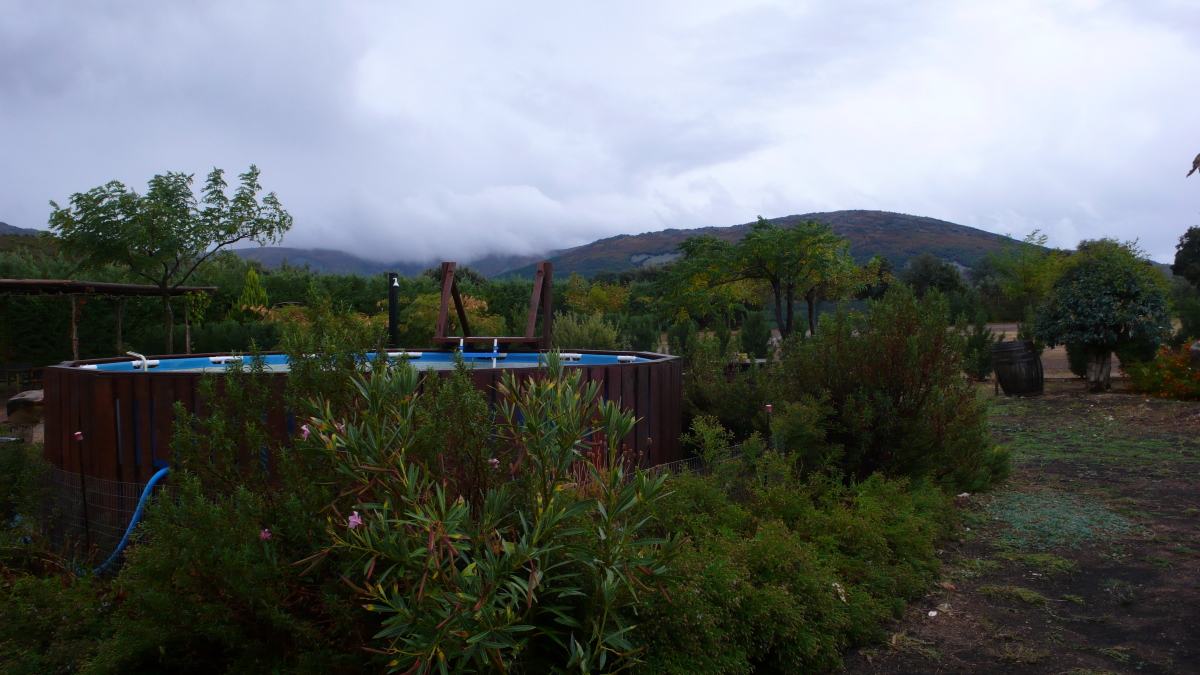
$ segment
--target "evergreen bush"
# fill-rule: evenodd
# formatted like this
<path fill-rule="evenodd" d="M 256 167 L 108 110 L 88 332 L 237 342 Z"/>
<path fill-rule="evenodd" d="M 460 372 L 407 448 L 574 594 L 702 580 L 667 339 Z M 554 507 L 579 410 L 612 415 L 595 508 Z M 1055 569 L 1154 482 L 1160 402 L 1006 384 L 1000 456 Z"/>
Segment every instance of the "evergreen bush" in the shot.
<path fill-rule="evenodd" d="M 838 466 L 850 476 L 862 480 L 876 471 L 891 476 L 929 477 L 957 491 L 980 492 L 1009 474 L 1009 453 L 996 447 L 988 427 L 986 406 L 978 400 L 974 387 L 962 374 L 963 335 L 950 329 L 949 307 L 944 297 L 934 291 L 919 300 L 906 286 L 896 285 L 877 301 L 870 301 L 865 315 L 842 308 L 823 322 L 821 332 L 805 340 L 788 339 L 776 377 L 772 379 L 772 400 L 804 406 L 819 400 L 825 411 L 819 417 L 829 447 L 815 446 L 804 449 L 799 457 L 839 454 Z"/>
<path fill-rule="evenodd" d="M 645 673 L 819 673 L 839 667 L 844 649 L 876 639 L 879 623 L 901 616 L 907 600 L 921 596 L 939 572 L 934 543 L 949 532 L 955 521 L 951 500 L 933 485 L 874 477 L 848 485 L 822 478 L 798 479 L 787 468 L 794 460 L 769 451 L 756 466 L 712 476 L 683 475 L 669 481 L 673 497 L 654 506 L 660 528 L 688 537 L 673 567 L 678 581 L 645 612 L 641 638 L 647 646 Z"/>
<path fill-rule="evenodd" d="M 556 313 L 553 326 L 552 344 L 554 348 L 565 350 L 580 349 L 605 350 L 615 350 L 620 348 L 618 328 L 607 322 L 602 314 L 572 314 Z"/>
<path fill-rule="evenodd" d="M 772 335 L 765 311 L 755 311 L 748 314 L 743 324 L 739 335 L 742 351 L 754 359 L 768 358 L 770 341 Z"/>

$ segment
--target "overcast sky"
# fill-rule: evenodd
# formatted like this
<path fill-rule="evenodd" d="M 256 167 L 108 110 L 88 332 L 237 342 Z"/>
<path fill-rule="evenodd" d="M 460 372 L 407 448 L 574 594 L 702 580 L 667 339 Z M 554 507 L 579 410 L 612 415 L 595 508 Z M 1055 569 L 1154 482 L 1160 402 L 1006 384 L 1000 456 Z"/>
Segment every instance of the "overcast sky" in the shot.
<path fill-rule="evenodd" d="M 1019 236 L 1040 227 L 1058 247 L 1101 236 L 1138 238 L 1155 259 L 1170 262 L 1181 232 L 1200 221 L 1200 175 L 1183 178 L 1200 146 L 1200 3 L 1195 0 L 1078 0 L 722 2 L 288 2 L 69 2 L 0 0 L 0 222 L 45 228 L 49 203 L 115 179 L 141 191 L 153 173 L 196 172 L 198 183 L 214 165 L 236 175 L 253 162 L 297 221 L 285 245 L 335 247 L 379 260 L 469 259 L 487 253 L 538 253 L 621 233 L 739 223 L 766 216 L 844 209 L 877 209 L 923 215 Z"/>

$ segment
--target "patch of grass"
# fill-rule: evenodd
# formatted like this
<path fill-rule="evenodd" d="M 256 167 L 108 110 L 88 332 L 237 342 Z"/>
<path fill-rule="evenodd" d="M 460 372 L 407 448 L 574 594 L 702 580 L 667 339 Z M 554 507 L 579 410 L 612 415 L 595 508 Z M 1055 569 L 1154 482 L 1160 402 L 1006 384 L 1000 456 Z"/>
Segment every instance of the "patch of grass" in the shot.
<path fill-rule="evenodd" d="M 1156 556 L 1145 556 L 1141 558 L 1144 561 L 1163 568 L 1172 568 L 1174 565 L 1170 560 Z"/>
<path fill-rule="evenodd" d="M 992 655 L 1007 663 L 1017 663 L 1029 665 L 1035 664 L 1039 662 L 1049 655 L 1048 651 L 1033 648 L 1025 645 L 1013 644 L 1005 644 L 1000 649 L 989 651 Z"/>
<path fill-rule="evenodd" d="M 1200 557 L 1200 551 L 1194 550 L 1182 545 L 1178 545 L 1171 549 L 1170 550 L 1171 552 L 1183 555 L 1187 555 L 1196 557 Z"/>
<path fill-rule="evenodd" d="M 1081 606 L 1086 605 L 1086 601 L 1081 597 L 1076 595 L 1066 594 L 1062 596 L 1062 599 L 1068 601 L 1081 605 Z"/>
<path fill-rule="evenodd" d="M 1135 594 L 1135 587 L 1131 584 L 1122 580 L 1108 579 L 1102 584 L 1102 588 L 1117 602 L 1123 606 L 1128 606 L 1132 604 Z"/>
<path fill-rule="evenodd" d="M 984 585 L 979 588 L 979 592 L 986 596 L 998 599 L 1011 600 L 1018 600 L 1024 603 L 1044 608 L 1048 606 L 1048 600 L 1041 594 L 1033 590 L 1015 586 Z"/>
<path fill-rule="evenodd" d="M 1132 533 L 1137 529 L 1134 524 L 1112 512 L 1096 501 L 1069 494 L 1052 492 L 1009 492 L 997 496 L 987 507 L 993 518 L 1009 523 L 1010 528 L 1000 534 L 1000 541 L 1018 548 L 1030 548 L 1040 551 L 1055 547 L 1079 548 L 1080 543 L 1108 538 L 1115 535 Z"/>
<path fill-rule="evenodd" d="M 941 657 L 941 653 L 929 646 L 934 643 L 907 635 L 907 632 L 901 632 L 893 635 L 889 643 L 889 647 L 894 650 L 901 653 L 913 653 L 918 654 L 929 660 L 934 661 L 939 661 Z"/>
<path fill-rule="evenodd" d="M 946 576 L 950 578 L 959 579 L 967 579 L 980 577 L 995 573 L 1001 569 L 1001 564 L 993 560 L 979 559 L 967 559 L 959 562 L 957 568 L 949 572 Z"/>
<path fill-rule="evenodd" d="M 1012 562 L 1020 563 L 1032 568 L 1042 574 L 1049 576 L 1057 574 L 1073 574 L 1079 571 L 1079 566 L 1075 562 L 1055 555 L 1044 553 L 1029 554 L 1010 551 L 1006 551 L 996 554 L 998 558 Z"/>
<path fill-rule="evenodd" d="M 1171 469 L 1163 465 L 1163 461 L 1195 463 L 1200 442 L 1187 436 L 1169 433 L 1147 434 L 1145 427 L 1127 422 L 1123 414 L 1129 410 L 1128 406 L 1113 407 L 1078 404 L 1058 408 L 1045 401 L 1019 402 L 995 400 L 992 404 L 992 427 L 1012 451 L 1014 462 L 1057 460 L 1072 462 L 1086 461 L 1116 466 L 1151 467 L 1158 471 L 1170 473 Z"/>
<path fill-rule="evenodd" d="M 1107 648 L 1098 650 L 1101 653 L 1121 663 L 1127 663 L 1130 658 L 1130 648 L 1118 646 L 1118 647 Z"/>

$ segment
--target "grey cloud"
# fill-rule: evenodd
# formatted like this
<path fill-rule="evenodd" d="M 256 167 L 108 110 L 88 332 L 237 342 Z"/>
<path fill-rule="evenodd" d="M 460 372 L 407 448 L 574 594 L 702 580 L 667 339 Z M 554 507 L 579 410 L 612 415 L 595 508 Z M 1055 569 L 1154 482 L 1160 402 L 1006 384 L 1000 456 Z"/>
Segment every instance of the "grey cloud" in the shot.
<path fill-rule="evenodd" d="M 467 258 L 488 253 L 533 253 L 624 232 L 738 223 L 766 216 L 839 208 L 879 208 L 932 216 L 1016 235 L 1041 227 L 1064 247 L 1090 236 L 1137 237 L 1159 260 L 1170 260 L 1174 242 L 1200 211 L 1200 184 L 1182 178 L 1199 147 L 1200 13 L 1184 3 L 1064 0 L 983 4 L 951 2 L 627 3 L 205 2 L 55 3 L 0 0 L 0 219 L 20 226 L 43 226 L 48 202 L 116 178 L 140 188 L 151 175 L 171 170 L 205 172 L 214 165 L 237 173 L 252 161 L 298 220 L 287 245 L 336 247 L 377 259 Z"/>

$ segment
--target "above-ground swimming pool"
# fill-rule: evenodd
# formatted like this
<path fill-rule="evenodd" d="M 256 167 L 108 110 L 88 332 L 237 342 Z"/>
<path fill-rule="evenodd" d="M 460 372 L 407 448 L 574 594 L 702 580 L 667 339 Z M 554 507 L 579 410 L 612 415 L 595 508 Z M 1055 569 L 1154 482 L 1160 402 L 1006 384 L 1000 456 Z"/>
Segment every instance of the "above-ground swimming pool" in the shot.
<path fill-rule="evenodd" d="M 245 357 L 237 355 L 190 356 L 134 358 L 130 360 L 108 360 L 104 362 L 82 362 L 74 367 L 84 370 L 97 370 L 109 372 L 138 372 L 145 371 L 187 373 L 222 372 L 229 364 L 243 361 Z M 462 360 L 476 368 L 537 368 L 545 363 L 545 354 L 540 352 L 464 352 L 456 352 Z M 390 360 L 405 360 L 418 369 L 450 370 L 454 368 L 456 351 L 388 351 Z M 596 366 L 649 362 L 653 359 L 631 354 L 561 352 L 560 357 L 569 365 Z M 281 354 L 268 354 L 263 357 L 265 371 L 284 373 L 289 371 L 288 356 Z M 371 353 L 367 356 L 373 359 L 375 354 Z"/>
<path fill-rule="evenodd" d="M 203 354 L 195 355 L 128 357 L 67 362 L 44 369 L 45 458 L 62 470 L 103 479 L 144 484 L 160 468 L 171 463 L 176 403 L 196 414 L 199 385 L 206 373 L 218 374 L 245 357 L 231 354 Z M 598 383 L 600 397 L 618 402 L 640 420 L 625 441 L 644 467 L 681 460 L 682 370 L 678 357 L 644 352 L 577 351 L 561 353 L 568 367 L 581 370 L 584 380 Z M 495 403 L 495 387 L 507 371 L 522 377 L 533 377 L 546 357 L 545 352 L 477 352 L 461 352 L 461 357 L 472 366 L 471 379 Z M 273 437 L 282 441 L 297 434 L 301 422 L 286 406 L 287 356 L 279 353 L 265 353 L 264 358 L 276 404 L 261 412 Z M 454 352 L 431 350 L 389 350 L 390 358 L 407 360 L 425 376 L 448 377 L 454 365 Z"/>

